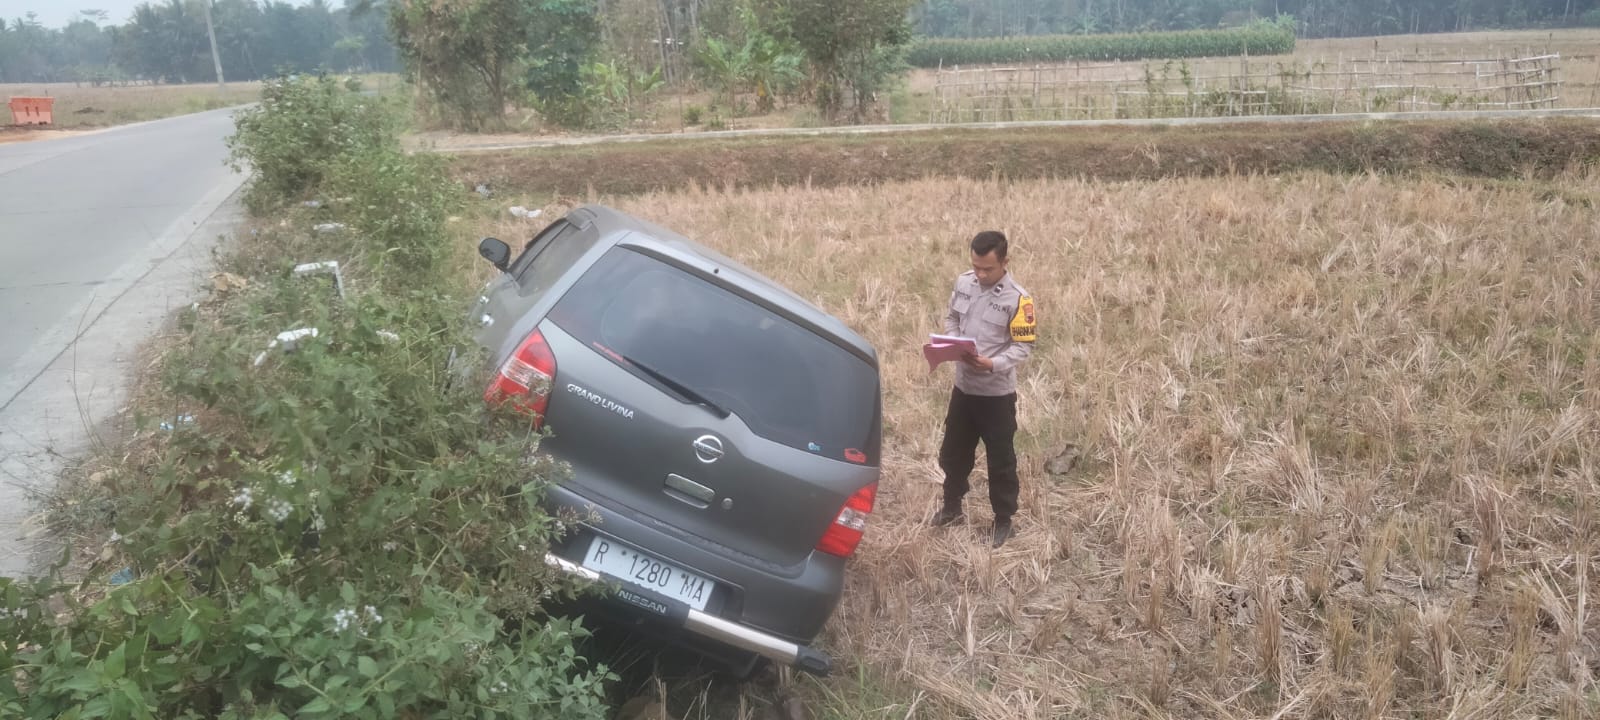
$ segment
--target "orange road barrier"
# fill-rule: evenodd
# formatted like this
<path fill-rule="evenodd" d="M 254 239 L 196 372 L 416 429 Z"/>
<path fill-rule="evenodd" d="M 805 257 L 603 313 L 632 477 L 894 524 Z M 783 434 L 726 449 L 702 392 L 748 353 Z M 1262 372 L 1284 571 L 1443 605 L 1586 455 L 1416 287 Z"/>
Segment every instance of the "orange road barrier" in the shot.
<path fill-rule="evenodd" d="M 11 97 L 9 102 L 14 124 L 22 125 L 37 124 L 53 124 L 53 97 Z"/>

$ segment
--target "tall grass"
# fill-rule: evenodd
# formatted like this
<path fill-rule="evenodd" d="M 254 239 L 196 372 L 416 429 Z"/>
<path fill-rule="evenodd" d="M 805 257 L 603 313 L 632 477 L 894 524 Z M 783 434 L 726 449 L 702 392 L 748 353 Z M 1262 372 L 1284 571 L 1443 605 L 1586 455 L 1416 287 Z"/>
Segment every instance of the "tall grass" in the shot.
<path fill-rule="evenodd" d="M 696 237 L 788 284 L 862 331 L 881 349 L 885 384 L 885 475 L 876 512 L 826 643 L 845 667 L 822 700 L 858 697 L 873 682 L 905 691 L 898 702 L 832 710 L 845 717 L 1012 718 L 1139 716 L 1208 717 L 1593 716 L 1596 621 L 1586 606 L 1592 592 L 1600 369 L 1594 288 L 1600 286 L 1595 177 L 1566 177 L 1559 193 L 1531 184 L 1315 174 L 1137 182 L 927 180 L 870 187 L 734 191 L 693 188 L 608 201 Z M 930 376 L 916 349 L 938 320 L 971 233 L 997 226 L 1014 238 L 1013 272 L 1038 300 L 1042 339 L 1021 377 L 1022 534 L 998 552 L 981 542 L 987 511 L 979 481 L 966 528 L 932 530 L 924 523 L 940 495 L 935 458 L 949 371 Z M 1070 442 L 1083 456 L 1067 477 L 1046 476 L 1042 463 Z"/>

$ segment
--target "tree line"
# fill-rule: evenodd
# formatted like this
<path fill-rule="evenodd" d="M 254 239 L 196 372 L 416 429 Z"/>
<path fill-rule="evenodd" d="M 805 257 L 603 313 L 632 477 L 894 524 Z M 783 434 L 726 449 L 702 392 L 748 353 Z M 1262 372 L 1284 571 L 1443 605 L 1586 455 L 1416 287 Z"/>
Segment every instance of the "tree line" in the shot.
<path fill-rule="evenodd" d="M 636 71 L 656 67 L 668 84 L 703 69 L 706 38 L 729 40 L 735 56 L 752 36 L 765 36 L 780 44 L 750 46 L 751 53 L 774 52 L 787 40 L 792 47 L 810 33 L 814 53 L 831 54 L 853 29 L 848 24 L 868 22 L 863 31 L 876 36 L 870 47 L 894 46 L 901 35 L 955 38 L 1166 31 L 1239 26 L 1257 18 L 1293 17 L 1298 36 L 1309 38 L 1539 27 L 1600 26 L 1600 0 L 543 0 L 521 3 L 428 3 L 435 20 L 459 28 L 491 19 L 479 32 L 528 43 L 519 56 L 551 54 L 567 85 L 578 81 L 580 58 L 598 46 Z M 114 23 L 104 11 L 86 11 L 62 28 L 46 28 L 31 16 L 0 21 L 0 82 L 200 82 L 214 79 L 202 0 L 158 0 L 140 5 L 124 23 Z M 345 0 L 337 9 L 326 0 L 295 4 L 281 0 L 210 0 L 222 65 L 227 79 L 257 79 L 281 72 L 399 70 L 391 18 L 426 9 L 403 0 Z M 858 76 L 870 65 L 888 60 L 875 52 L 821 59 L 826 65 L 852 64 Z M 498 22 L 542 22 L 573 37 Z M 479 72 L 495 72 L 496 58 L 484 57 Z M 892 27 L 899 12 L 906 15 L 904 27 Z M 506 78 L 487 81 L 503 91 Z"/>
<path fill-rule="evenodd" d="M 1237 26 L 1253 19 L 1292 15 L 1299 37 L 1313 38 L 1577 26 L 1600 26 L 1600 0 L 922 0 L 914 10 L 914 26 L 919 34 L 931 37 L 996 37 L 1030 35 L 1115 33 L 1201 29 Z"/>
<path fill-rule="evenodd" d="M 914 36 L 944 38 L 1121 33 L 1241 27 L 1263 18 L 1293 29 L 1300 38 L 1600 24 L 1600 0 L 448 0 L 345 0 L 335 9 L 328 0 L 153 0 L 139 6 L 123 24 L 110 23 L 104 12 L 87 11 L 63 28 L 46 28 L 29 16 L 0 23 L 0 82 L 208 82 L 215 79 L 206 20 L 207 2 L 226 79 L 258 79 L 286 72 L 404 71 L 417 85 L 424 110 L 445 124 L 475 129 L 501 124 L 508 107 L 529 107 L 557 124 L 595 128 L 624 126 L 638 118 L 646 96 L 662 86 L 692 84 L 713 90 L 716 104 L 736 114 L 771 109 L 776 102 L 812 102 L 825 118 L 863 120 L 896 75 L 906 68 L 905 53 Z"/>
<path fill-rule="evenodd" d="M 62 28 L 46 28 L 32 15 L 0 21 L 0 83 L 69 82 L 104 84 L 140 81 L 170 83 L 215 81 L 216 77 L 202 0 L 167 0 L 140 4 L 126 21 L 117 25 L 105 11 L 86 10 Z M 314 0 L 302 5 L 276 0 L 213 0 L 211 15 L 225 80 L 255 80 L 286 72 L 392 72 L 401 68 L 382 14 L 358 11 L 360 2 L 349 0 L 336 9 L 325 0 Z"/>
<path fill-rule="evenodd" d="M 757 109 L 769 109 L 777 98 L 814 103 L 824 117 L 861 120 L 894 75 L 904 68 L 903 51 L 913 36 L 909 19 L 914 0 L 455 0 L 447 5 L 433 0 L 362 0 L 359 7 L 387 13 L 396 46 L 438 120 L 470 130 L 499 124 L 509 103 L 531 107 L 556 124 L 591 127 L 617 126 L 631 121 L 644 96 L 664 85 L 691 82 L 715 89 L 721 103 L 738 107 L 754 94 Z"/>

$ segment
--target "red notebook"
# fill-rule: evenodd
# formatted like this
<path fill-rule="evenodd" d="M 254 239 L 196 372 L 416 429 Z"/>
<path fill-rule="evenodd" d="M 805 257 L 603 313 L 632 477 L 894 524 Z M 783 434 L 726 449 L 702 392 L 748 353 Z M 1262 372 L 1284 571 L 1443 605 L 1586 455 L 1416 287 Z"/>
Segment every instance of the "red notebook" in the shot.
<path fill-rule="evenodd" d="M 937 334 L 930 334 L 928 343 L 923 346 L 923 353 L 929 364 L 930 372 L 936 369 L 939 364 L 948 361 L 960 361 L 969 354 L 977 353 L 975 339 Z"/>

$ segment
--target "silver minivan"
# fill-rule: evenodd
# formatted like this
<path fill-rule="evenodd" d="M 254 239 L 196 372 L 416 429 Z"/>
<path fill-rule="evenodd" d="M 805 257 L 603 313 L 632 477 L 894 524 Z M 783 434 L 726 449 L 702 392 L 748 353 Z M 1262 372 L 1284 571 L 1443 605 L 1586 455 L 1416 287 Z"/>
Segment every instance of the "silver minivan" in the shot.
<path fill-rule="evenodd" d="M 486 237 L 479 252 L 503 272 L 487 285 L 473 313 L 479 343 L 490 356 L 485 402 L 510 404 L 550 431 L 538 450 L 567 463 L 572 472 L 546 495 L 551 511 L 569 509 L 593 517 L 553 545 L 546 562 L 569 573 L 609 582 L 603 605 L 750 672 L 763 658 L 819 674 L 828 673 L 832 659 L 810 646 L 838 604 L 848 561 L 862 538 L 878 488 L 882 423 L 880 375 L 875 348 L 841 322 L 760 274 L 669 230 L 607 207 L 588 204 L 539 231 L 514 259 L 506 243 Z"/>

